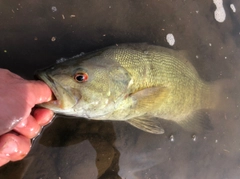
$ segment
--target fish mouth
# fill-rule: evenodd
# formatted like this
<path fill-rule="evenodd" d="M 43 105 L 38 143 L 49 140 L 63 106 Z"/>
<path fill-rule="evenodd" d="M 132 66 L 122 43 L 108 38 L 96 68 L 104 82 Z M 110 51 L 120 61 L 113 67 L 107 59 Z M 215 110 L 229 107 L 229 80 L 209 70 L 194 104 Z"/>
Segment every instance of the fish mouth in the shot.
<path fill-rule="evenodd" d="M 39 106 L 50 109 L 57 112 L 58 111 L 60 111 L 71 108 L 76 105 L 77 101 L 73 96 L 70 91 L 68 91 L 62 86 L 53 79 L 50 75 L 43 72 L 39 72 L 41 73 L 36 74 L 36 77 L 48 85 L 52 92 L 52 96 L 50 101 L 39 104 Z"/>
<path fill-rule="evenodd" d="M 44 73 L 38 73 L 37 75 L 36 73 L 36 78 L 44 82 L 48 85 L 52 92 L 51 100 L 48 102 L 44 102 L 46 103 L 39 104 L 39 106 L 44 107 L 45 107 L 45 104 L 47 104 L 51 103 L 57 105 L 59 104 L 59 97 L 55 82 L 54 81 L 49 75 L 45 75 Z"/>

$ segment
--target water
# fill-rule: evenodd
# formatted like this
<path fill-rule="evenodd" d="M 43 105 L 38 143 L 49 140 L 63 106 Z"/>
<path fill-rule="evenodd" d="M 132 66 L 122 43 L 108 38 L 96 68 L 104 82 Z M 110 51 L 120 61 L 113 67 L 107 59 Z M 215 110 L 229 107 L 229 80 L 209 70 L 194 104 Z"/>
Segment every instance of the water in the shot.
<path fill-rule="evenodd" d="M 235 79 L 235 90 L 231 93 L 236 99 L 235 108 L 238 104 L 239 73 L 240 41 L 240 1 L 236 0 L 215 1 L 197 1 L 191 0 L 169 1 L 160 0 L 138 1 L 123 0 L 119 1 L 104 0 L 100 1 L 96 0 L 84 1 L 80 0 L 62 1 L 51 0 L 46 2 L 38 1 L 22 0 L 21 2 L 11 1 L 0 1 L 0 25 L 1 29 L 0 46 L 0 66 L 21 75 L 26 78 L 31 79 L 35 70 L 53 64 L 62 57 L 70 57 L 85 52 L 91 51 L 114 44 L 133 42 L 145 42 L 175 49 L 187 51 L 193 64 L 203 79 L 210 81 L 227 78 Z M 237 178 L 240 174 L 240 117 L 236 110 L 231 110 L 224 112 L 217 112 L 211 111 L 209 115 L 214 129 L 197 134 L 188 133 L 174 123 L 164 121 L 165 134 L 161 135 L 148 134 L 133 127 L 123 122 L 105 122 L 63 117 L 58 117 L 35 141 L 30 154 L 22 161 L 11 163 L 0 168 L 0 178 L 22 178 L 26 179 L 39 178 L 68 178 L 109 179 L 120 178 L 124 179 L 193 178 L 199 179 L 203 178 L 212 179 L 226 178 L 230 179 Z M 53 13 L 52 7 L 56 7 Z"/>

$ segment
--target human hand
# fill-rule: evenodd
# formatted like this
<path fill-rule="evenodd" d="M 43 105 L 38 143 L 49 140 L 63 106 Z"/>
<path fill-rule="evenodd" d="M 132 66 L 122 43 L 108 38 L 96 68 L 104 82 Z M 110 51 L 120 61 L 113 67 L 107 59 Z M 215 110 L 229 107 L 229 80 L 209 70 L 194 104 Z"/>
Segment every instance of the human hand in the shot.
<path fill-rule="evenodd" d="M 34 81 L 26 80 L 17 75 L 12 73 L 9 71 L 4 69 L 0 69 L 0 133 L 0 166 L 4 165 L 10 161 L 15 161 L 20 160 L 25 157 L 28 153 L 30 149 L 31 145 L 31 138 L 35 137 L 40 131 L 42 126 L 48 124 L 51 120 L 53 116 L 53 112 L 47 109 L 38 109 L 32 110 L 35 105 L 41 103 L 46 102 L 51 100 L 52 93 L 48 86 L 44 83 L 40 81 Z"/>

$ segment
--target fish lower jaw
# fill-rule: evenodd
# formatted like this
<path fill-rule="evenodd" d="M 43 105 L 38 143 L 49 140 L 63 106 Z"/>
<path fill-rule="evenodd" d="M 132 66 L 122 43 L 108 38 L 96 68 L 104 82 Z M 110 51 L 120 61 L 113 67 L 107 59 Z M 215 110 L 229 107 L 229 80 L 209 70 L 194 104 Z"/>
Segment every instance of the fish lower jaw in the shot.
<path fill-rule="evenodd" d="M 55 111 L 53 112 L 58 111 L 61 109 L 62 110 L 60 107 L 59 101 L 57 100 L 53 100 L 48 102 L 46 102 L 38 105 L 41 107 L 49 109 Z"/>

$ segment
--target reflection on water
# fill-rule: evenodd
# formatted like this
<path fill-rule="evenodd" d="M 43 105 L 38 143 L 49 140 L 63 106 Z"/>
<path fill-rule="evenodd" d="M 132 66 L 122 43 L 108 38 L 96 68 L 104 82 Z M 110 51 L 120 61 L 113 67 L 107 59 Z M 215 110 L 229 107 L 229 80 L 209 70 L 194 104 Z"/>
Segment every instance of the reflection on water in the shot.
<path fill-rule="evenodd" d="M 157 0 L 143 1 L 137 1 L 125 0 L 121 1 L 102 0 L 78 1 L 74 0 L 66 2 L 53 0 L 47 2 L 23 0 L 19 4 L 11 1 L 0 2 L 1 25 L 0 50 L 1 66 L 30 78 L 35 70 L 50 65 L 61 57 L 72 56 L 84 51 L 89 51 L 117 43 L 138 42 L 146 42 L 176 49 L 187 51 L 194 65 L 202 78 L 208 81 L 229 78 L 233 80 L 229 96 L 234 99 L 234 110 L 228 108 L 224 111 L 210 111 L 210 116 L 214 129 L 200 134 L 188 133 L 174 123 L 164 122 L 166 134 L 160 135 L 149 134 L 134 128 L 123 122 L 90 121 L 82 119 L 59 117 L 37 138 L 29 155 L 24 160 L 6 165 L 0 168 L 0 178 L 63 178 L 113 179 L 118 178 L 126 179 L 191 178 L 237 178 L 240 174 L 240 119 L 238 109 L 240 87 L 238 83 L 240 76 L 239 70 L 240 44 L 240 1 L 234 0 L 216 1 L 218 0 L 200 2 L 192 0 L 170 1 Z M 29 70 L 25 71 L 27 65 Z"/>

